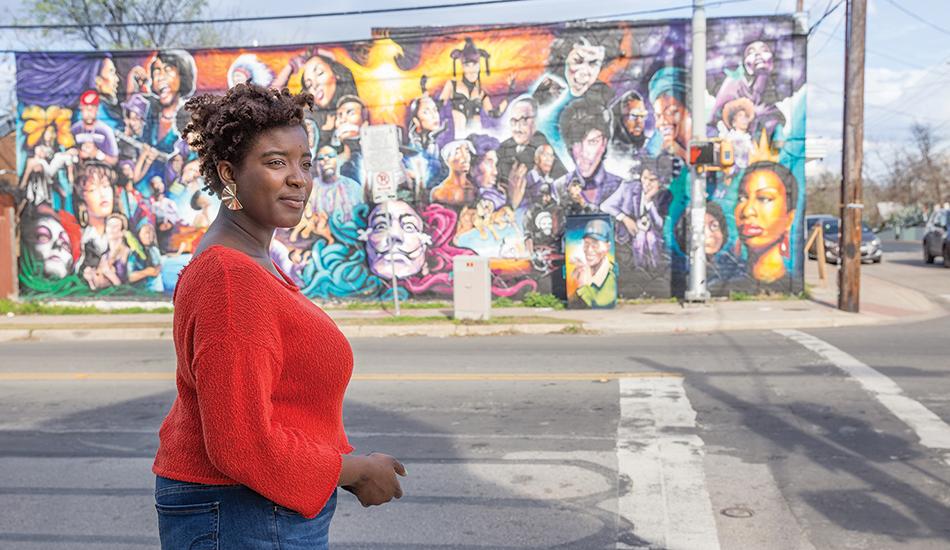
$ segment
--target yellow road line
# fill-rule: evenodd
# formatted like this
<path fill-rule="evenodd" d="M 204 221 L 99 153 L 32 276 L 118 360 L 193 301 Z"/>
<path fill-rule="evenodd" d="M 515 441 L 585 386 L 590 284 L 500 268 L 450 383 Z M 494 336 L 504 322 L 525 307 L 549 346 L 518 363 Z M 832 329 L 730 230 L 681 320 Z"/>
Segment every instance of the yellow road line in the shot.
<path fill-rule="evenodd" d="M 566 373 L 375 373 L 357 374 L 353 376 L 353 381 L 394 381 L 417 382 L 482 381 L 492 382 L 497 381 L 609 381 L 624 378 L 651 378 L 682 377 L 678 374 L 658 372 L 622 372 L 600 373 L 570 372 Z M 175 372 L 0 372 L 0 382 L 30 381 L 175 381 Z"/>

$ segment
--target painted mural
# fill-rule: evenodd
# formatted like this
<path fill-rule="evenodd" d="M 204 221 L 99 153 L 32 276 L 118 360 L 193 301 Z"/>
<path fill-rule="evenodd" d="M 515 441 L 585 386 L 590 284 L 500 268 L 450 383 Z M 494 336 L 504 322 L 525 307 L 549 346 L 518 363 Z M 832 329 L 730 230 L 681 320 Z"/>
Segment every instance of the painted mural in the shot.
<path fill-rule="evenodd" d="M 181 134 L 189 117 L 182 104 L 196 93 L 218 93 L 244 82 L 313 93 L 317 105 L 306 122 L 314 160 L 314 189 L 301 224 L 277 233 L 271 255 L 309 297 L 321 299 L 383 299 L 391 297 L 390 275 L 397 274 L 401 298 L 451 296 L 453 256 L 474 254 L 491 257 L 493 294 L 514 297 L 531 290 L 567 296 L 563 238 L 567 216 L 601 214 L 609 218 L 615 243 L 616 283 L 621 298 L 681 294 L 688 274 L 686 211 L 689 200 L 689 176 L 682 167 L 693 123 L 704 123 L 708 135 L 733 142 L 737 165 L 707 179 L 706 250 L 711 291 L 721 295 L 732 290 L 796 292 L 802 288 L 802 216 L 804 212 L 805 38 L 790 17 L 709 20 L 707 120 L 694 120 L 689 111 L 690 32 L 688 20 L 497 27 L 377 30 L 371 41 L 258 49 L 92 53 L 21 53 L 17 55 L 18 152 L 22 246 L 18 272 L 23 295 L 32 297 L 171 295 L 180 271 L 218 211 L 220 199 L 207 193 L 194 155 Z M 401 127 L 403 168 L 397 199 L 387 210 L 373 201 L 361 167 L 360 127 L 383 122 Z"/>
<path fill-rule="evenodd" d="M 569 216 L 565 230 L 564 245 L 566 264 L 568 307 L 574 309 L 605 309 L 615 307 L 618 296 L 617 272 L 613 223 L 608 214 L 595 214 L 580 216 Z"/>

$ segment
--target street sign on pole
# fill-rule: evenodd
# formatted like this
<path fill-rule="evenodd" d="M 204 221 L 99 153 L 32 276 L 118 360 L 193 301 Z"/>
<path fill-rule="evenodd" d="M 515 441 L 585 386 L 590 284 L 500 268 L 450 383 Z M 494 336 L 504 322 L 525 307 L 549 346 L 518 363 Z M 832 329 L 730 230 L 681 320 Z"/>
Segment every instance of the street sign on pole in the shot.
<path fill-rule="evenodd" d="M 401 154 L 399 150 L 399 130 L 394 124 L 366 126 L 361 127 L 361 145 L 363 156 L 364 181 L 371 186 L 371 195 L 374 202 L 383 204 L 388 225 L 388 263 L 392 269 L 391 282 L 396 315 L 400 314 L 398 279 L 396 275 L 392 257 L 393 245 L 393 228 L 396 222 L 391 215 L 390 203 L 397 198 L 398 183 L 402 174 Z"/>

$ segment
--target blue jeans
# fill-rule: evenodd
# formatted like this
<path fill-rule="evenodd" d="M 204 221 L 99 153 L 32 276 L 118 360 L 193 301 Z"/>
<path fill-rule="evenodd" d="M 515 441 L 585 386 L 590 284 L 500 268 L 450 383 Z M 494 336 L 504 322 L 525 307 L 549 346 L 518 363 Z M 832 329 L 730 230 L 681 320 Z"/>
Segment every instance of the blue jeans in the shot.
<path fill-rule="evenodd" d="M 208 485 L 179 481 L 157 476 L 155 496 L 162 550 L 299 550 L 328 549 L 329 526 L 336 506 L 336 491 L 318 516 L 308 520 L 295 511 L 280 506 L 242 485 Z"/>

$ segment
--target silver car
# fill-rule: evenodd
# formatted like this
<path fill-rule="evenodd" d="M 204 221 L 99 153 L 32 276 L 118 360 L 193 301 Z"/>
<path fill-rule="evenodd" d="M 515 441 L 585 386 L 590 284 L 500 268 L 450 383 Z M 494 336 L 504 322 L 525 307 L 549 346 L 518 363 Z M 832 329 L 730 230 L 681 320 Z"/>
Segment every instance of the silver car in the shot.
<path fill-rule="evenodd" d="M 928 221 L 922 243 L 923 247 L 923 256 L 926 263 L 933 264 L 936 257 L 941 256 L 942 258 L 944 267 L 950 268 L 950 232 L 947 231 L 950 226 L 950 210 L 946 209 L 938 209 L 933 212 Z"/>

